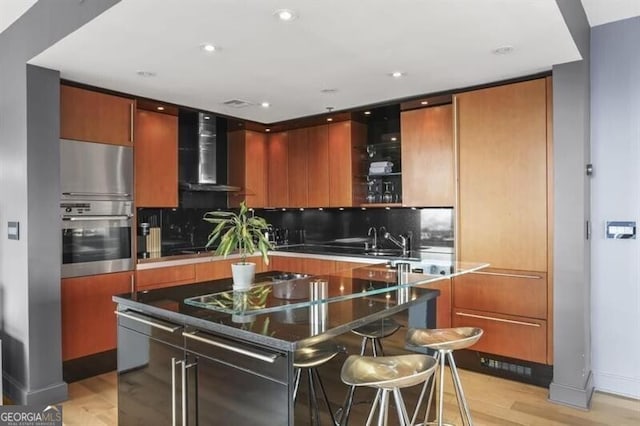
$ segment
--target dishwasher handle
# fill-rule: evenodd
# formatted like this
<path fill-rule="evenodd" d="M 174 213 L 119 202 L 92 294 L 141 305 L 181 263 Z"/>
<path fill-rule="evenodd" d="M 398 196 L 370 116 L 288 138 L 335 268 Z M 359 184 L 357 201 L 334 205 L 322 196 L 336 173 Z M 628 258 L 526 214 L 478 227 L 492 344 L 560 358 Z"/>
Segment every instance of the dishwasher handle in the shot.
<path fill-rule="evenodd" d="M 182 326 L 166 325 L 158 322 L 150 318 L 132 311 L 117 311 L 117 310 L 113 312 L 118 316 L 119 316 L 139 322 L 143 324 L 163 330 L 168 332 L 173 333 L 177 331 L 182 328 Z"/>

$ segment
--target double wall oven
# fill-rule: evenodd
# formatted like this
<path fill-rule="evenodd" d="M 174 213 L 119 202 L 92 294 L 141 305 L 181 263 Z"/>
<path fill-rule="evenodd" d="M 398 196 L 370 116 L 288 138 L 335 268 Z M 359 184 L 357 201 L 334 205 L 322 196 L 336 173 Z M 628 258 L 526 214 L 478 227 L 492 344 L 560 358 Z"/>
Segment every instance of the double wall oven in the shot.
<path fill-rule="evenodd" d="M 133 225 L 133 206 L 132 201 L 133 179 L 133 163 L 132 148 L 123 146 L 68 140 L 61 140 L 61 201 L 62 267 L 61 272 L 63 278 L 131 270 L 134 268 Z"/>

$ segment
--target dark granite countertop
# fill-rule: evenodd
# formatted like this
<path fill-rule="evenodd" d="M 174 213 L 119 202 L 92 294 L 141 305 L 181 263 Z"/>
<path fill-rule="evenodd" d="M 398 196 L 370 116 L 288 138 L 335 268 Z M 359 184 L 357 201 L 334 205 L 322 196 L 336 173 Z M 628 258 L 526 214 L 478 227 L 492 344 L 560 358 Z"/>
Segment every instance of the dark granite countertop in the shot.
<path fill-rule="evenodd" d="M 189 326 L 276 349 L 291 351 L 344 333 L 354 328 L 401 311 L 417 304 L 423 303 L 438 296 L 439 292 L 428 288 L 429 283 L 446 277 L 411 273 L 402 275 L 402 285 L 398 285 L 396 271 L 381 265 L 372 265 L 327 275 L 305 278 L 304 285 L 320 280 L 326 282 L 326 297 L 301 306 L 299 301 L 279 299 L 272 295 L 276 285 L 285 285 L 287 281 L 265 284 L 271 287 L 264 303 L 278 307 L 269 312 L 245 315 L 186 304 L 185 299 L 231 290 L 232 279 L 226 279 L 114 296 L 113 300 L 119 304 L 118 310 L 130 309 L 179 324 Z M 454 274 L 465 273 L 486 266 L 478 264 L 456 266 Z M 256 283 L 270 282 L 271 277 L 282 273 L 277 271 L 256 274 Z M 288 307 L 295 302 L 297 307 Z"/>

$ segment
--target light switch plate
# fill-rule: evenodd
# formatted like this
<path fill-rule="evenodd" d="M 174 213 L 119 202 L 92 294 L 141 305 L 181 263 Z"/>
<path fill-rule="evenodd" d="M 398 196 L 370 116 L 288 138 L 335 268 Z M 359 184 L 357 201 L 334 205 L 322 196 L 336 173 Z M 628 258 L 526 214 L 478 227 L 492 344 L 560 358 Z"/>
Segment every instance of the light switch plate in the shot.
<path fill-rule="evenodd" d="M 607 239 L 636 239 L 636 221 L 607 221 L 606 224 L 606 231 L 605 229 Z"/>
<path fill-rule="evenodd" d="M 19 240 L 19 222 L 15 221 L 9 221 L 8 224 L 8 239 L 13 240 Z"/>

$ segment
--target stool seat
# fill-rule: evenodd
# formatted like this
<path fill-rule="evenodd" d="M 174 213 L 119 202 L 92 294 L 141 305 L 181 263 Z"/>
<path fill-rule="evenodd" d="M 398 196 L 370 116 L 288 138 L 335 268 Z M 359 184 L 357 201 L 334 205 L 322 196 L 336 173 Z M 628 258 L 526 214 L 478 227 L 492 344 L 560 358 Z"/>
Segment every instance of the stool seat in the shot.
<path fill-rule="evenodd" d="M 293 364 L 295 368 L 311 368 L 319 366 L 327 362 L 343 351 L 343 348 L 335 343 L 330 341 L 328 342 L 323 342 L 313 346 L 301 348 L 294 352 L 294 360 Z"/>
<path fill-rule="evenodd" d="M 410 387 L 423 382 L 431 375 L 437 364 L 433 357 L 419 354 L 378 357 L 350 355 L 342 366 L 341 378 L 346 385 L 376 387 L 386 389 Z"/>
<path fill-rule="evenodd" d="M 480 339 L 483 333 L 483 329 L 472 327 L 457 327 L 459 328 L 435 329 L 418 329 L 412 328 L 408 330 L 406 337 L 406 342 L 411 345 L 416 346 L 429 348 L 435 350 L 451 351 L 455 350 L 464 349 L 473 345 Z"/>
<path fill-rule="evenodd" d="M 371 339 L 379 339 L 387 337 L 393 334 L 403 326 L 392 318 L 384 318 L 384 319 L 363 325 L 363 326 L 353 329 L 352 332 L 360 336 Z"/>

